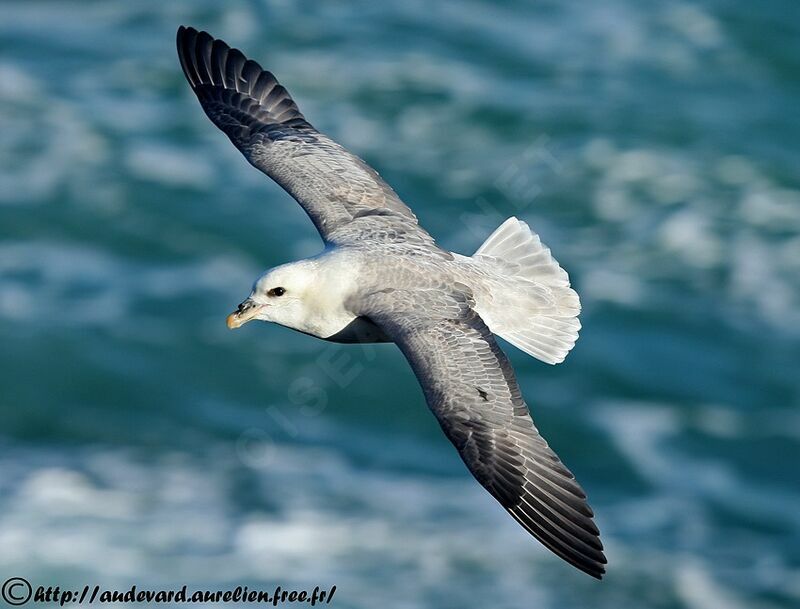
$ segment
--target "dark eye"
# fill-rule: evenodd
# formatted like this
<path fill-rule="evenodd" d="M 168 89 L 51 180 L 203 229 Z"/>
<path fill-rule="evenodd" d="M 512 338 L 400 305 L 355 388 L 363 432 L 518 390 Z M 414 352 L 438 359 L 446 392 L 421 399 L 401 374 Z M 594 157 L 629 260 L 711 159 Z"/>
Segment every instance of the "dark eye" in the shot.
<path fill-rule="evenodd" d="M 283 287 L 277 287 L 270 289 L 267 294 L 270 297 L 278 297 L 283 295 L 286 291 Z"/>

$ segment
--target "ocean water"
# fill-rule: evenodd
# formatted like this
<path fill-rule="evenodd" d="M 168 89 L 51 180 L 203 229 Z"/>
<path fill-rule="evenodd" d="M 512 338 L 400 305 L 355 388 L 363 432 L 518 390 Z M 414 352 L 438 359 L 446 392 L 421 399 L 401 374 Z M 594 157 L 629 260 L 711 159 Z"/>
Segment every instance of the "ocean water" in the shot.
<path fill-rule="evenodd" d="M 106 587 L 289 588 L 338 587 L 333 605 L 350 608 L 788 608 L 800 605 L 800 33 L 795 0 L 582 3 L 467 0 L 380 2 L 82 2 L 1 0 L 0 22 L 0 578 L 25 577 L 33 584 Z M 374 165 L 447 248 L 469 254 L 509 215 L 528 221 L 568 271 L 583 300 L 581 339 L 563 365 L 549 367 L 506 345 L 538 425 L 587 490 L 608 551 L 608 575 L 599 583 L 568 567 L 527 536 L 471 478 L 427 410 L 413 375 L 394 346 L 334 346 L 266 323 L 229 333 L 224 321 L 262 269 L 319 251 L 320 239 L 298 205 L 245 162 L 205 117 L 181 75 L 173 40 L 179 23 L 207 29 L 273 70 L 311 121 Z"/>

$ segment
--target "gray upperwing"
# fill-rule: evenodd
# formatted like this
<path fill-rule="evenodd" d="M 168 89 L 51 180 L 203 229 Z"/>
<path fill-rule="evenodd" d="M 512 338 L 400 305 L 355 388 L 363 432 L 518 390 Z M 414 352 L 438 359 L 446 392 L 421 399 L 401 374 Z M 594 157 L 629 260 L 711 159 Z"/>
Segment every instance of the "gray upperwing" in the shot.
<path fill-rule="evenodd" d="M 508 360 L 479 316 L 472 310 L 469 296 L 460 294 L 445 296 L 440 292 L 425 292 L 425 302 L 414 303 L 421 296 L 411 291 L 398 290 L 403 293 L 373 294 L 364 301 L 362 311 L 398 344 L 418 378 L 429 406 L 473 475 L 525 529 L 556 554 L 579 569 L 599 579 L 604 574 L 606 561 L 592 511 L 586 501 L 584 492 L 535 427 Z"/>
<path fill-rule="evenodd" d="M 391 218 L 401 219 L 404 225 L 416 225 L 416 217 L 374 170 L 363 161 L 326 136 L 320 133 L 307 122 L 285 88 L 280 85 L 273 75 L 235 49 L 203 32 L 181 26 L 177 33 L 177 48 L 182 68 L 203 109 L 214 124 L 223 131 L 250 162 L 280 185 L 300 203 L 326 241 L 333 232 L 360 216 L 384 212 Z"/>

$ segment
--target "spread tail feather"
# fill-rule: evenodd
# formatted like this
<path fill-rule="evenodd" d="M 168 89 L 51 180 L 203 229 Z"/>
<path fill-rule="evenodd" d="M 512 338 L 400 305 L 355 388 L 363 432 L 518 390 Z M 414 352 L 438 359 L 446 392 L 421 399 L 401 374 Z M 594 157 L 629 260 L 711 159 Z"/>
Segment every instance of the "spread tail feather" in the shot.
<path fill-rule="evenodd" d="M 501 279 L 497 281 L 488 302 L 479 304 L 479 313 L 485 320 L 491 331 L 527 353 L 547 363 L 554 364 L 562 362 L 575 343 L 581 326 L 577 317 L 580 312 L 580 302 L 577 294 L 570 286 L 569 277 L 552 256 L 549 250 L 526 223 L 512 217 L 495 230 L 474 255 L 473 259 L 492 266 Z"/>

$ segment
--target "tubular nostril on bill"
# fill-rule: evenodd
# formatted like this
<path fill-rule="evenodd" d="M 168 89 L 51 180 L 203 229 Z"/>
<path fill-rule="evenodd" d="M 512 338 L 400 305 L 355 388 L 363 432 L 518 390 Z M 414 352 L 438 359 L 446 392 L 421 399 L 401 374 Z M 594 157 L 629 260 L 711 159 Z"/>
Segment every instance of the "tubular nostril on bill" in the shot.
<path fill-rule="evenodd" d="M 254 304 L 252 300 L 248 298 L 239 304 L 237 308 L 237 314 L 241 314 L 251 308 Z"/>

